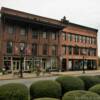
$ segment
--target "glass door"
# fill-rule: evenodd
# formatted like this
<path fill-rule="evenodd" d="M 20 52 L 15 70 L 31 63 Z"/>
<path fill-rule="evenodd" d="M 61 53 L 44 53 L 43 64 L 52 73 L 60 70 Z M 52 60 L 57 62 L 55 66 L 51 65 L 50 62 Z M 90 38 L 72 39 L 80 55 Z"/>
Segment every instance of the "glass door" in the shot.
<path fill-rule="evenodd" d="M 20 70 L 20 61 L 18 60 L 14 60 L 13 63 L 13 70 Z"/>

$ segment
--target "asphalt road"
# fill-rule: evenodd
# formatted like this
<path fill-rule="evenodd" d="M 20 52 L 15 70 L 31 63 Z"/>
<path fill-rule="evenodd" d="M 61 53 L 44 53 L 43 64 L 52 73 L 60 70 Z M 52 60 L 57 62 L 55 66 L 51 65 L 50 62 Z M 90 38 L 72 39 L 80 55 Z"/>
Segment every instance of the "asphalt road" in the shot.
<path fill-rule="evenodd" d="M 6 84 L 9 83 L 22 83 L 26 85 L 28 87 L 33 83 L 39 80 L 54 80 L 58 77 L 57 76 L 53 76 L 51 77 L 47 77 L 33 78 L 25 79 L 21 79 L 7 80 L 0 80 L 0 85 Z"/>

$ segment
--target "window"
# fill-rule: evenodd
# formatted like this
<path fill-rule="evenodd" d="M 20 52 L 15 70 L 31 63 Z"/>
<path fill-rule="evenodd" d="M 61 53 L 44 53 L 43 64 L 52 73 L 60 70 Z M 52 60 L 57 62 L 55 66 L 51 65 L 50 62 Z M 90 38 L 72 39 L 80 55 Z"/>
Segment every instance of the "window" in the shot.
<path fill-rule="evenodd" d="M 65 40 L 66 40 L 66 33 L 63 32 L 62 35 L 62 39 Z"/>
<path fill-rule="evenodd" d="M 72 34 L 68 34 L 68 40 L 71 41 L 72 41 Z"/>
<path fill-rule="evenodd" d="M 72 54 L 72 46 L 69 46 L 68 49 L 69 56 L 70 55 Z"/>
<path fill-rule="evenodd" d="M 79 42 L 79 36 L 77 35 L 75 35 L 75 42 Z"/>
<path fill-rule="evenodd" d="M 92 44 L 92 38 L 90 36 L 90 44 Z"/>
<path fill-rule="evenodd" d="M 33 56 L 36 56 L 37 54 L 37 44 L 32 44 L 32 52 Z"/>
<path fill-rule="evenodd" d="M 45 32 L 43 32 L 43 38 L 46 39 L 47 37 L 47 33 Z"/>
<path fill-rule="evenodd" d="M 91 44 L 91 38 L 89 36 L 89 44 Z"/>
<path fill-rule="evenodd" d="M 63 45 L 63 47 L 62 45 L 63 55 L 66 55 L 66 45 Z"/>
<path fill-rule="evenodd" d="M 80 36 L 80 40 L 82 44 L 83 42 L 83 36 Z"/>
<path fill-rule="evenodd" d="M 94 38 L 92 38 L 92 44 L 94 44 Z"/>
<path fill-rule="evenodd" d="M 90 56 L 90 48 L 88 48 L 88 56 Z"/>
<path fill-rule="evenodd" d="M 89 43 L 89 37 L 87 37 L 87 43 Z"/>
<path fill-rule="evenodd" d="M 85 37 L 85 43 L 87 43 L 87 37 Z"/>
<path fill-rule="evenodd" d="M 85 36 L 83 36 L 83 43 L 85 43 Z"/>
<path fill-rule="evenodd" d="M 79 48 L 80 47 L 76 46 L 74 47 L 74 51 L 73 51 L 75 55 L 78 55 L 79 53 Z"/>
<path fill-rule="evenodd" d="M 8 32 L 9 34 L 13 34 L 15 30 L 14 26 L 9 25 L 8 28 Z"/>
<path fill-rule="evenodd" d="M 80 48 L 80 54 L 83 55 L 83 48 Z"/>
<path fill-rule="evenodd" d="M 56 33 L 52 33 L 52 40 L 56 40 Z"/>
<path fill-rule="evenodd" d="M 94 44 L 98 43 L 96 42 L 96 38 L 94 38 Z"/>
<path fill-rule="evenodd" d="M 48 51 L 48 45 L 44 44 L 43 47 L 43 55 L 47 55 Z"/>
<path fill-rule="evenodd" d="M 23 53 L 22 51 L 23 55 L 25 52 L 25 43 L 21 42 L 19 45 L 20 51 L 22 48 Z"/>
<path fill-rule="evenodd" d="M 13 51 L 13 44 L 10 40 L 8 43 L 7 41 L 7 53 L 12 53 Z"/>
<path fill-rule="evenodd" d="M 93 53 L 95 57 L 96 55 L 96 49 L 94 49 L 94 53 Z"/>
<path fill-rule="evenodd" d="M 32 31 L 32 37 L 33 39 L 37 39 L 38 37 L 39 32 L 37 31 Z"/>
<path fill-rule="evenodd" d="M 27 32 L 26 29 L 22 28 L 20 30 L 20 34 L 24 36 L 25 36 Z"/>
<path fill-rule="evenodd" d="M 57 50 L 57 46 L 55 45 L 53 46 L 52 47 L 52 55 L 56 55 Z"/>

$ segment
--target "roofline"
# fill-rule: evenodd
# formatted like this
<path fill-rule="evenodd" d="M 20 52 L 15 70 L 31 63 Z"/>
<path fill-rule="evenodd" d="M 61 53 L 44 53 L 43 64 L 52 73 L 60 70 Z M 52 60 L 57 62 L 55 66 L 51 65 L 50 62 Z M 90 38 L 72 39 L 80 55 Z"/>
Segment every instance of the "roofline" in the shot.
<path fill-rule="evenodd" d="M 1 7 L 1 13 L 5 12 L 7 10 L 16 12 L 22 14 L 26 14 L 28 17 L 28 15 L 36 17 L 42 18 L 46 20 L 48 20 L 51 21 L 49 20 L 55 21 L 59 23 L 64 24 L 60 22 L 62 21 L 55 19 L 46 17 L 33 14 L 22 11 L 17 10 L 5 7 Z M 17 16 L 17 15 L 16 14 L 16 16 Z"/>
<path fill-rule="evenodd" d="M 91 30 L 97 32 L 98 32 L 98 29 L 93 28 L 82 25 L 70 22 L 68 23 L 79 27 L 80 27 Z"/>
<path fill-rule="evenodd" d="M 15 10 L 16 9 L 6 8 L 6 7 L 1 7 L 0 13 L 6 13 L 7 9 L 8 11 L 16 12 L 16 13 L 20 13 L 20 14 L 26 15 L 27 18 L 29 16 L 29 19 L 30 17 L 37 17 L 37 18 L 40 18 L 40 20 L 47 21 L 47 22 L 54 21 L 53 23 L 56 22 L 55 24 L 58 24 L 58 25 L 63 25 L 64 27 L 67 27 L 68 24 L 70 25 L 71 24 L 71 25 L 75 25 L 75 26 L 82 27 L 82 28 L 88 29 L 93 31 L 98 32 L 98 29 L 92 28 L 91 27 L 88 27 L 83 25 L 79 25 L 79 24 L 73 23 L 66 20 L 63 22 L 61 20 L 56 20 L 57 19 L 47 18 L 47 17 L 43 17 L 43 16 L 35 15 L 35 14 L 31 14 L 23 11 Z M 13 14 L 13 15 L 18 16 L 16 14 Z M 64 22 L 68 22 L 68 23 L 64 23 Z M 21 15 L 19 17 L 21 17 Z M 52 23 L 52 22 L 51 22 Z"/>

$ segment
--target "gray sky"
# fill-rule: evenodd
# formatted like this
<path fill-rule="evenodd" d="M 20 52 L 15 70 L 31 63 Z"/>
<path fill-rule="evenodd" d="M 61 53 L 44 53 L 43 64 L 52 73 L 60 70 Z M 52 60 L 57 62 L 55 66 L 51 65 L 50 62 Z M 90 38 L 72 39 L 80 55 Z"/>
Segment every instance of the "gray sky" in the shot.
<path fill-rule="evenodd" d="M 64 16 L 66 16 L 69 21 L 79 24 L 95 28 L 99 30 L 100 30 L 100 4 L 100 0 L 0 0 L 0 7 L 5 6 L 3 7 L 8 7 L 14 9 L 19 10 L 30 13 L 43 16 L 52 18 L 56 19 L 60 19 Z M 98 33 L 98 44 L 99 48 L 98 53 L 99 51 L 99 57 L 100 55 L 100 45 L 99 47 L 100 41 L 100 31 Z"/>

